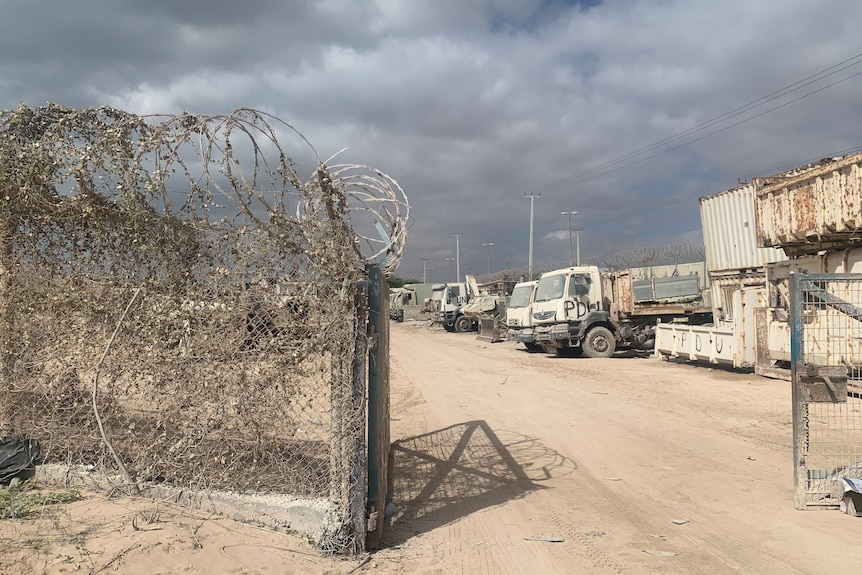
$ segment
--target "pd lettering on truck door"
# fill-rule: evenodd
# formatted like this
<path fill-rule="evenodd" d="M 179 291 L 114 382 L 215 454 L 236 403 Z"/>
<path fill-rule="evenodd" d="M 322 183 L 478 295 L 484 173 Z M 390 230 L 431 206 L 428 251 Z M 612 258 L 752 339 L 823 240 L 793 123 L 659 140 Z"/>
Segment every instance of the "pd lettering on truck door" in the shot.
<path fill-rule="evenodd" d="M 589 296 L 592 279 L 589 274 L 578 273 L 569 275 L 567 299 L 566 303 L 571 319 L 578 319 L 587 315 L 590 309 L 590 300 Z"/>

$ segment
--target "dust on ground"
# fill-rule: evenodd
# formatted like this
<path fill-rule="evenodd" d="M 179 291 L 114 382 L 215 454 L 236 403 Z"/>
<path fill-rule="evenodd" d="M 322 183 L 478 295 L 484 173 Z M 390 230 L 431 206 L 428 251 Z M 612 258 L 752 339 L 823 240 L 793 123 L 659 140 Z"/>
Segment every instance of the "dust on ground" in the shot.
<path fill-rule="evenodd" d="M 813 573 L 852 571 L 862 560 L 858 537 L 862 522 L 837 511 L 801 512 L 793 508 L 790 383 L 737 372 L 663 362 L 645 357 L 563 358 L 531 353 L 517 344 L 479 342 L 474 334 L 451 334 L 414 322 L 392 325 L 392 502 L 396 505 L 383 539 L 385 547 L 367 557 L 343 559 L 322 556 L 300 535 L 274 531 L 160 502 L 87 493 L 79 502 L 46 506 L 35 516 L 0 521 L 0 549 L 3 573 L 309 573 L 532 574 Z"/>

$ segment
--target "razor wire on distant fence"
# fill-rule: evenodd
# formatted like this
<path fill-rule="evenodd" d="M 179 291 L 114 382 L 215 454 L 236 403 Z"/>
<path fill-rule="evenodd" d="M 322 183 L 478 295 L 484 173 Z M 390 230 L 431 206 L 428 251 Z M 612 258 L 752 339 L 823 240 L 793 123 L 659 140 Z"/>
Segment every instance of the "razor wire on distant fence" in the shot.
<path fill-rule="evenodd" d="M 27 433 L 41 440 L 44 462 L 91 468 L 135 487 L 147 481 L 181 487 L 292 495 L 326 502 L 332 527 L 319 543 L 324 550 L 355 550 L 363 518 L 351 517 L 349 497 L 365 435 L 363 392 L 366 339 L 366 265 L 377 262 L 385 271 L 396 268 L 406 244 L 407 199 L 396 182 L 377 170 L 354 164 L 329 166 L 320 159 L 312 177 L 302 179 L 278 139 L 303 136 L 290 125 L 258 111 L 243 108 L 225 116 L 139 116 L 111 108 L 77 110 L 50 105 L 0 112 L 0 368 L 3 378 L 0 429 Z"/>
<path fill-rule="evenodd" d="M 649 268 L 653 266 L 666 266 L 705 261 L 705 248 L 703 244 L 693 243 L 679 243 L 664 245 L 648 246 L 597 256 L 589 257 L 582 260 L 582 265 L 595 265 L 605 270 L 616 271 L 634 268 Z M 476 280 L 480 283 L 498 281 L 520 281 L 528 277 L 529 271 L 527 267 L 520 267 L 478 276 Z M 533 269 L 534 279 L 546 272 L 569 267 L 570 261 L 536 265 Z"/>

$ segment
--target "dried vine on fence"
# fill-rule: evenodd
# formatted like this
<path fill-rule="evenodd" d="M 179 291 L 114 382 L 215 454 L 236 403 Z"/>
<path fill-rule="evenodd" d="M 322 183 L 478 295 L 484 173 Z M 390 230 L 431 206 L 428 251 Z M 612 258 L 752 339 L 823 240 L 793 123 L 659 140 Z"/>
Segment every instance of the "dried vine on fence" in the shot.
<path fill-rule="evenodd" d="M 376 169 L 356 164 L 328 165 L 297 129 L 263 112 L 242 108 L 224 116 L 140 116 L 108 107 L 78 110 L 51 104 L 0 112 L 0 360 L 4 390 L 0 398 L 0 428 L 25 431 L 42 439 L 46 461 L 90 465 L 109 475 L 126 467 L 129 478 L 194 487 L 282 492 L 331 500 L 343 511 L 343 468 L 335 461 L 364 438 L 363 416 L 350 401 L 355 378 L 353 357 L 364 334 L 364 312 L 358 308 L 366 266 L 374 261 L 390 271 L 398 265 L 406 244 L 407 199 L 397 182 Z M 310 157 L 315 164 L 309 176 L 302 176 L 287 150 Z M 133 290 L 141 293 L 124 312 Z"/>

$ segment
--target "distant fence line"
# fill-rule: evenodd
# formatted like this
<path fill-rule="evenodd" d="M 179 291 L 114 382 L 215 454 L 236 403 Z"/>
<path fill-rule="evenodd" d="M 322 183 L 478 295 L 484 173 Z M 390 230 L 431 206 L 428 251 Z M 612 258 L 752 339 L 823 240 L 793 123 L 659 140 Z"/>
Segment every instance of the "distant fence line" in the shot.
<path fill-rule="evenodd" d="M 606 270 L 614 271 L 633 268 L 645 268 L 702 262 L 705 258 L 705 249 L 703 244 L 691 243 L 682 243 L 657 246 L 647 246 L 631 250 L 627 250 L 599 256 L 592 256 L 581 260 L 581 265 L 594 265 Z M 527 279 L 529 275 L 529 267 L 517 267 L 477 276 L 477 282 L 484 283 L 499 281 L 521 281 L 520 278 Z M 570 262 L 566 260 L 532 266 L 534 279 L 546 272 L 569 267 Z"/>

